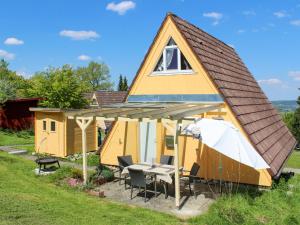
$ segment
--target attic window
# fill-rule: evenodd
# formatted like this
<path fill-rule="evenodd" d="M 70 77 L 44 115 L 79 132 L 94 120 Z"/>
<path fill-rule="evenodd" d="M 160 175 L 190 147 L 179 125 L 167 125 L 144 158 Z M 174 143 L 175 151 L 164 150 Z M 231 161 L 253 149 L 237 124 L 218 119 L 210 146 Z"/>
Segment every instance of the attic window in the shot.
<path fill-rule="evenodd" d="M 191 73 L 192 69 L 189 63 L 183 54 L 177 46 L 175 42 L 171 37 L 170 39 L 163 51 L 162 55 L 161 56 L 158 61 L 153 73 L 156 74 L 171 74 L 175 73 L 179 74 L 182 73 Z"/>
<path fill-rule="evenodd" d="M 98 105 L 96 98 L 93 98 L 91 104 L 93 106 Z"/>

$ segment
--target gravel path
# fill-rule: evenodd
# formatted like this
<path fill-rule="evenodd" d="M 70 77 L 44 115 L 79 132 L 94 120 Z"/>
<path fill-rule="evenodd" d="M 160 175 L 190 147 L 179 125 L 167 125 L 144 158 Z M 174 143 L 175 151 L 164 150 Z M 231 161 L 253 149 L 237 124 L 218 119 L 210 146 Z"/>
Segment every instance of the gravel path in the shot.
<path fill-rule="evenodd" d="M 25 150 L 19 149 L 15 149 L 14 146 L 0 146 L 0 151 L 4 151 L 8 153 L 12 152 L 16 152 L 20 151 L 21 154 L 16 154 L 19 155 L 21 157 L 25 158 L 29 160 L 34 161 L 37 159 L 37 156 L 24 153 L 22 152 Z M 71 162 L 59 159 L 60 166 L 61 165 L 77 168 L 80 169 L 82 169 L 82 165 L 80 164 L 74 163 L 76 162 Z M 95 170 L 96 168 L 96 166 L 88 166 L 88 170 Z M 16 144 L 15 146 L 17 146 Z M 23 144 L 22 146 L 24 146 Z"/>

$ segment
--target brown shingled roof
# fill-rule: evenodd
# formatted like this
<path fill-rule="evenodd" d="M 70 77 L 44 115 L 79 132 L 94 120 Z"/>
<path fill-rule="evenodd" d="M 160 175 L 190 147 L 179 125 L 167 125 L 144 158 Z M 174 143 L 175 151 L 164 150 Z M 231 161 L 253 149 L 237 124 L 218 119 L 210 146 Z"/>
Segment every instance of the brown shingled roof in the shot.
<path fill-rule="evenodd" d="M 101 91 L 97 91 L 90 93 L 88 93 L 85 95 L 90 101 L 95 93 L 96 98 L 98 103 L 100 107 L 104 105 L 107 105 L 117 103 L 121 103 L 125 101 L 127 95 L 127 91 L 113 91 L 99 90 Z"/>
<path fill-rule="evenodd" d="M 169 13 L 169 15 L 188 44 L 210 76 L 216 87 L 218 88 L 224 99 L 231 108 L 236 117 L 248 135 L 254 146 L 260 154 L 270 166 L 270 171 L 273 176 L 277 175 L 296 144 L 296 140 L 282 121 L 281 117 L 265 95 L 256 81 L 238 55 L 233 48 L 229 46 L 193 25 L 175 15 Z"/>

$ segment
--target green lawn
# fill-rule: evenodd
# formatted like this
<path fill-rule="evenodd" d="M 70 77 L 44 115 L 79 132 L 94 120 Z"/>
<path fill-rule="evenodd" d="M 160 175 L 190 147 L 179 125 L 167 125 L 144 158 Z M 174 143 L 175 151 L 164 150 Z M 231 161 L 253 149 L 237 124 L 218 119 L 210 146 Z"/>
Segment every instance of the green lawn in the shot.
<path fill-rule="evenodd" d="M 0 146 L 11 145 L 18 145 L 29 144 L 33 144 L 34 142 L 34 136 L 29 132 L 25 131 L 17 132 L 13 132 L 5 130 L 0 130 Z"/>
<path fill-rule="evenodd" d="M 27 153 L 31 153 L 35 151 L 35 147 L 33 143 L 32 145 L 22 145 L 14 146 L 15 149 L 27 150 L 29 152 Z"/>
<path fill-rule="evenodd" d="M 286 167 L 293 168 L 300 168 L 300 151 L 294 150 L 294 151 L 290 157 L 287 163 Z"/>
<path fill-rule="evenodd" d="M 88 196 L 84 193 L 67 188 L 62 187 L 58 187 L 51 183 L 51 177 L 37 177 L 33 175 L 32 171 L 35 166 L 35 164 L 24 159 L 13 156 L 0 152 L 0 224 L 12 224 L 45 225 L 49 224 L 53 225 L 57 224 L 62 225 L 72 225 L 115 224 L 177 224 L 181 222 L 174 217 L 144 209 L 135 207 L 129 207 L 118 204 L 111 203 L 106 200 Z"/>
<path fill-rule="evenodd" d="M 264 224 L 300 224 L 300 176 L 298 175 L 290 179 L 288 183 L 282 182 L 269 191 L 256 191 L 252 189 L 242 190 L 238 193 L 234 192 L 231 196 L 225 196 L 216 201 L 210 208 L 206 214 L 186 221 L 182 221 L 172 216 L 137 207 L 112 203 L 107 200 L 89 196 L 82 192 L 63 186 L 56 186 L 54 181 L 66 173 L 66 168 L 61 169 L 54 175 L 43 177 L 38 177 L 33 175 L 34 163 L 17 156 L 11 156 L 6 153 L 0 152 L 0 225 L 5 224 L 32 224 L 36 225 L 43 224 L 75 224 L 87 224 L 91 225 L 96 224 L 209 224 L 213 225 L 224 224 L 251 224 L 255 225 Z"/>

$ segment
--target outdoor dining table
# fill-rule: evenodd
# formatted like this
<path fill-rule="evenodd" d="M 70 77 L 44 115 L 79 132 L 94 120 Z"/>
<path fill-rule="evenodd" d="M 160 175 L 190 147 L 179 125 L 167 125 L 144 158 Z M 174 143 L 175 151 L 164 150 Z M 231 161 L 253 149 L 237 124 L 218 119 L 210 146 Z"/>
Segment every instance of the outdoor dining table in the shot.
<path fill-rule="evenodd" d="M 173 165 L 157 164 L 153 164 L 153 165 L 145 163 L 142 163 L 138 164 L 134 164 L 124 168 L 122 172 L 122 175 L 126 175 L 129 174 L 128 168 L 134 169 L 137 170 L 143 170 L 143 172 L 147 175 L 152 175 L 154 178 L 154 184 L 155 198 L 157 195 L 157 189 L 156 185 L 157 181 L 163 181 L 167 183 L 168 184 L 172 184 L 173 180 L 172 178 L 175 173 L 175 168 Z"/>

